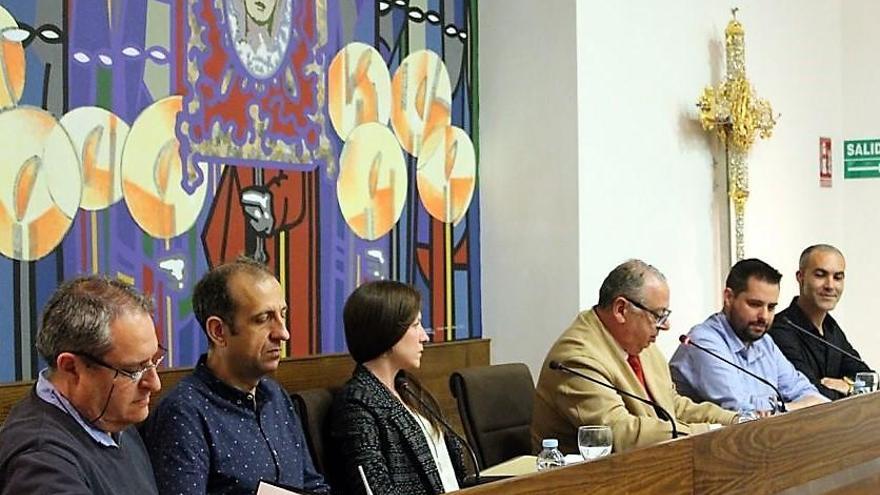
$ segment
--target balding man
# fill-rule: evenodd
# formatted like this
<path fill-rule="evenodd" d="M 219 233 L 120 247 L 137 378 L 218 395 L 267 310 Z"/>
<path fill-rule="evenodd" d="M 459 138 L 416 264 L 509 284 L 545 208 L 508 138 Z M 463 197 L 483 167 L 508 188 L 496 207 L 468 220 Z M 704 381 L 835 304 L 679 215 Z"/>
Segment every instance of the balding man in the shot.
<path fill-rule="evenodd" d="M 0 494 L 153 494 L 158 492 L 145 446 L 133 425 L 147 418 L 151 395 L 159 391 L 161 384 L 155 369 L 164 358 L 156 337 L 150 300 L 121 281 L 92 276 L 74 280 L 59 287 L 46 306 L 36 344 L 37 350 L 49 365 L 40 374 L 33 392 L 12 409 L 0 432 Z"/>
<path fill-rule="evenodd" d="M 329 488 L 313 466 L 299 417 L 287 392 L 269 375 L 278 368 L 283 344 L 290 336 L 286 326 L 287 306 L 280 283 L 262 264 L 247 258 L 241 258 L 210 270 L 195 286 L 193 297 L 194 312 L 209 341 L 208 353 L 201 357 L 192 374 L 186 377 L 164 398 L 144 429 L 146 441 L 155 470 L 157 483 L 162 493 L 187 494 L 221 493 L 226 494 L 253 494 L 262 480 L 293 486 L 312 492 L 328 492 Z"/>
<path fill-rule="evenodd" d="M 835 307 L 843 293 L 845 278 L 845 261 L 841 251 L 825 243 L 807 247 L 801 254 L 796 278 L 799 285 L 799 295 L 794 298 L 788 308 L 778 314 L 769 333 L 788 360 L 826 397 L 833 400 L 848 396 L 852 391 L 852 379 L 857 372 L 870 371 L 869 367 L 862 362 L 847 356 L 822 343 L 823 341 L 842 349 L 855 357 L 860 356 L 849 342 L 839 324 L 829 313 Z M 796 327 L 811 333 L 815 338 L 806 335 Z"/>
<path fill-rule="evenodd" d="M 577 428 L 582 425 L 606 425 L 611 426 L 615 453 L 671 439 L 672 425 L 660 417 L 653 407 L 581 378 L 548 369 L 549 361 L 557 361 L 617 388 L 654 401 L 669 412 L 679 432 L 690 434 L 708 431 L 711 424 L 729 424 L 735 421 L 736 414 L 709 403 L 697 404 L 675 392 L 665 358 L 654 343 L 659 331 L 669 329 L 669 289 L 662 272 L 640 260 L 629 260 L 611 271 L 600 288 L 598 304 L 590 310 L 580 313 L 573 323 L 560 337 L 549 351 L 538 380 L 532 426 L 532 445 L 537 450 L 542 438 L 557 438 L 563 452 L 577 452 Z"/>

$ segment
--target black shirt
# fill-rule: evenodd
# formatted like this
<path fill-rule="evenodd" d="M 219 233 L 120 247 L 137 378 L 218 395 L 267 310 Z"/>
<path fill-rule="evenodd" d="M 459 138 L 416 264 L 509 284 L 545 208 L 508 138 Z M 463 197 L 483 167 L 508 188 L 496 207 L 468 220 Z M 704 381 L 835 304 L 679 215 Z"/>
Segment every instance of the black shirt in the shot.
<path fill-rule="evenodd" d="M 795 324 L 809 331 L 816 336 L 858 357 L 858 353 L 850 344 L 841 328 L 830 314 L 826 315 L 822 325 L 824 335 L 820 335 L 814 325 L 797 304 L 798 297 L 795 297 L 788 308 L 776 315 L 769 333 L 786 358 L 815 385 L 823 395 L 833 400 L 843 397 L 842 393 L 821 384 L 821 379 L 825 377 L 833 378 L 852 377 L 858 372 L 871 370 L 866 365 L 848 357 L 812 338 L 803 334 L 786 321 L 786 318 Z"/>

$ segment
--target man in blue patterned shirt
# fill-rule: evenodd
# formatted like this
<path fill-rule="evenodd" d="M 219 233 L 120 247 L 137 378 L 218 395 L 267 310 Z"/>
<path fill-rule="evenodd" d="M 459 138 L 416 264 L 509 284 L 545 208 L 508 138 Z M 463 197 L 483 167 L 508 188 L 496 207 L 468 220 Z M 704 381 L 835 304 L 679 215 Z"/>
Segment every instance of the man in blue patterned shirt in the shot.
<path fill-rule="evenodd" d="M 328 492 L 329 488 L 313 466 L 300 422 L 289 396 L 278 383 L 265 376 L 278 368 L 282 345 L 290 336 L 285 325 L 287 307 L 280 284 L 264 266 L 244 257 L 235 261 L 215 268 L 197 283 L 193 296 L 194 314 L 208 337 L 209 346 L 207 354 L 202 356 L 192 374 L 184 379 L 163 399 L 145 427 L 145 436 L 160 493 L 167 494 L 221 493 L 226 494 L 253 494 L 261 479 L 316 492 Z"/>

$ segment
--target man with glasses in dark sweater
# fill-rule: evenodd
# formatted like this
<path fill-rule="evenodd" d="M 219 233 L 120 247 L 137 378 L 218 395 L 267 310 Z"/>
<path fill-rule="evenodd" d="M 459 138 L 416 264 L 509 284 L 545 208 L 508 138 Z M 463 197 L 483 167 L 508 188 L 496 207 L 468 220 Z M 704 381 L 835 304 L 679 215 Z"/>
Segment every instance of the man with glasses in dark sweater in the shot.
<path fill-rule="evenodd" d="M 157 489 L 146 449 L 133 425 L 144 420 L 148 416 L 150 396 L 161 388 L 156 368 L 164 357 L 156 338 L 151 301 L 135 289 L 118 280 L 92 276 L 73 280 L 61 286 L 51 298 L 44 311 L 36 347 L 49 366 L 40 375 L 32 393 L 13 408 L 0 431 L 0 494 L 19 494 L 89 493 L 94 494 L 157 494 Z"/>

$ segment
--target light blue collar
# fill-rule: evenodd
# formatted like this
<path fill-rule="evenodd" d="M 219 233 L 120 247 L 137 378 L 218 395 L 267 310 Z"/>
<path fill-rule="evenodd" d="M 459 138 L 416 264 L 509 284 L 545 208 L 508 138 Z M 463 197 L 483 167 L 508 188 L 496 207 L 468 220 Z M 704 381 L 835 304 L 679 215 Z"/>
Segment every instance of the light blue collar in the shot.
<path fill-rule="evenodd" d="M 118 444 L 109 433 L 101 430 L 86 422 L 72 404 L 59 392 L 48 378 L 48 367 L 40 372 L 36 385 L 36 393 L 39 398 L 48 403 L 53 405 L 72 417 L 96 442 L 104 446 L 119 448 Z"/>

